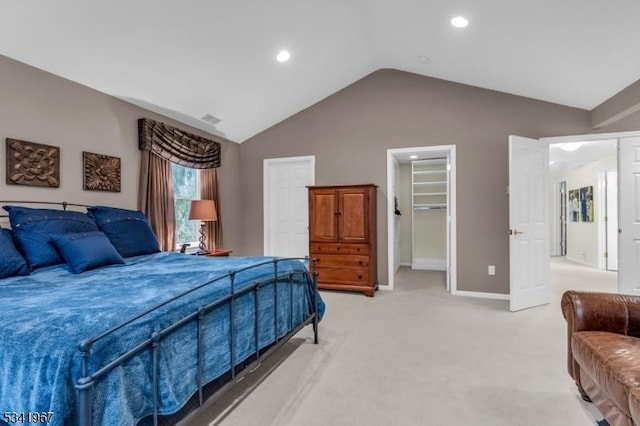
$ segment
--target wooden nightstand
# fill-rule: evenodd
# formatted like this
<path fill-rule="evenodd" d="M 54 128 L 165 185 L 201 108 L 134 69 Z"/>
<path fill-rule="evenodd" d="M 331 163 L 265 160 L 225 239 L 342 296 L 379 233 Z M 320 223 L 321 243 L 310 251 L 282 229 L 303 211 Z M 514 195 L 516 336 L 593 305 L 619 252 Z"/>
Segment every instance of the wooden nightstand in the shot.
<path fill-rule="evenodd" d="M 207 254 L 207 256 L 220 257 L 225 256 L 229 256 L 232 251 L 233 250 L 221 249 L 216 249 Z"/>

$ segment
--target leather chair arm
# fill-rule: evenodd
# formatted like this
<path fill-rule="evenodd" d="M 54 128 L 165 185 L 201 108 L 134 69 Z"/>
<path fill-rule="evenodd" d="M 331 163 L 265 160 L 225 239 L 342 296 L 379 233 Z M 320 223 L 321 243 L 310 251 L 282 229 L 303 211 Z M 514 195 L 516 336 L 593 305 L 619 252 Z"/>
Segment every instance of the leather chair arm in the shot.
<path fill-rule="evenodd" d="M 632 296 L 609 293 L 588 292 L 571 290 L 564 293 L 561 300 L 561 306 L 564 317 L 567 321 L 568 367 L 569 374 L 579 383 L 579 367 L 573 358 L 571 343 L 573 333 L 580 331 L 603 331 L 640 337 L 640 296 Z"/>
<path fill-rule="evenodd" d="M 640 337 L 640 296 L 632 296 L 609 293 L 586 292 L 570 290 L 563 294 L 561 303 L 563 315 L 567 321 L 570 331 L 603 331 Z"/>

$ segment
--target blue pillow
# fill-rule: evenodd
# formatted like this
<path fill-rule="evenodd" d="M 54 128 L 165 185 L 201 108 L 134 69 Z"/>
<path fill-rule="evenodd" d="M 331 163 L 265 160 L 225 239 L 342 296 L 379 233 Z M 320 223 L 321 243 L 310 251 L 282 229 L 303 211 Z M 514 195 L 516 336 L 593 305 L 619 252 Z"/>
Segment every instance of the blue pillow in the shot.
<path fill-rule="evenodd" d="M 0 229 L 0 279 L 13 276 L 25 275 L 29 274 L 29 270 L 26 261 L 17 249 L 13 240 L 11 231 L 4 229 Z"/>
<path fill-rule="evenodd" d="M 89 216 L 93 218 L 101 231 L 105 233 L 113 245 L 122 257 L 128 257 L 159 252 L 160 250 L 157 239 L 146 217 L 142 212 L 124 209 L 100 206 L 88 208 Z"/>
<path fill-rule="evenodd" d="M 11 206 L 4 206 L 5 210 L 9 212 L 9 217 L 14 236 L 18 246 L 27 260 L 30 269 L 63 263 L 64 259 L 59 255 L 53 243 L 53 238 L 73 232 L 86 232 L 99 230 L 94 221 L 85 214 L 74 211 L 68 211 L 44 209 L 39 209 Z"/>
<path fill-rule="evenodd" d="M 66 261 L 71 271 L 76 274 L 100 267 L 117 264 L 124 264 L 125 262 L 104 233 L 98 231 L 96 232 L 89 232 L 73 233 L 61 236 L 54 239 L 54 243 Z"/>

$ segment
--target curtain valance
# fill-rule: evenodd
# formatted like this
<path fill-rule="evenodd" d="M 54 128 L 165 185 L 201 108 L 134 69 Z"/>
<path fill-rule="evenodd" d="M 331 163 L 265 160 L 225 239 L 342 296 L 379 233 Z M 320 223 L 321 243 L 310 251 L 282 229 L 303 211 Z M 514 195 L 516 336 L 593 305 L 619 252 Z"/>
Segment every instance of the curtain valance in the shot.
<path fill-rule="evenodd" d="M 212 140 L 204 138 L 176 128 L 169 125 L 146 118 L 138 119 L 139 141 L 139 150 L 150 151 L 161 157 L 178 164 L 195 169 L 208 169 L 220 167 L 221 163 L 221 144 Z"/>

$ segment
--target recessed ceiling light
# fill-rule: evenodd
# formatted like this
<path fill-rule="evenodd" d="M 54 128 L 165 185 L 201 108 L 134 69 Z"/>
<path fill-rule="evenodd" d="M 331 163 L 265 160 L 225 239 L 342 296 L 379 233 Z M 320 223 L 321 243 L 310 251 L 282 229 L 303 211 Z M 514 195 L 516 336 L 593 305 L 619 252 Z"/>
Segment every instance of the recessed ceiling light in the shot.
<path fill-rule="evenodd" d="M 410 155 L 410 157 L 408 158 L 413 159 L 417 159 L 418 157 L 418 155 Z"/>
<path fill-rule="evenodd" d="M 287 50 L 282 50 L 277 54 L 276 58 L 278 62 L 285 62 L 289 60 L 291 55 L 290 54 Z"/>
<path fill-rule="evenodd" d="M 451 23 L 454 27 L 459 28 L 464 28 L 468 26 L 468 20 L 465 18 L 461 16 L 457 16 L 451 19 Z"/>

